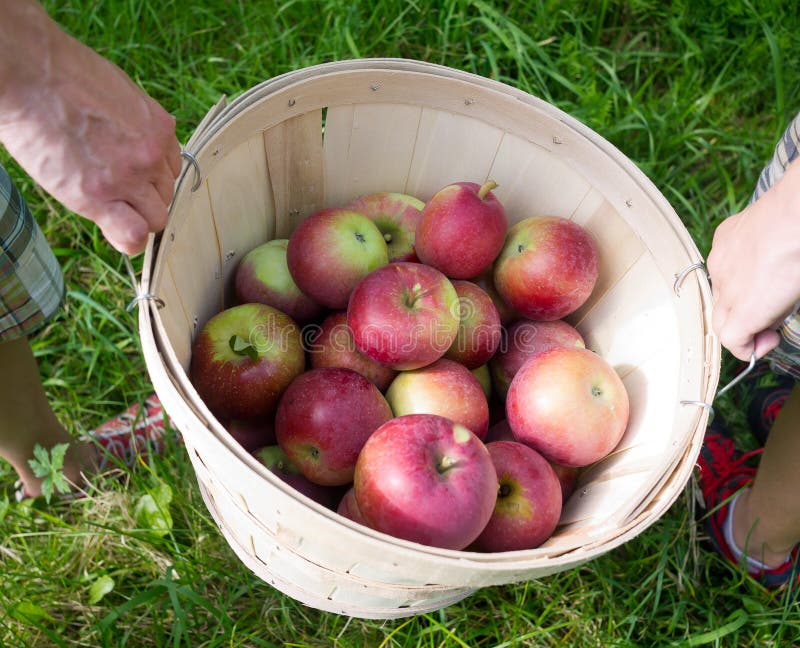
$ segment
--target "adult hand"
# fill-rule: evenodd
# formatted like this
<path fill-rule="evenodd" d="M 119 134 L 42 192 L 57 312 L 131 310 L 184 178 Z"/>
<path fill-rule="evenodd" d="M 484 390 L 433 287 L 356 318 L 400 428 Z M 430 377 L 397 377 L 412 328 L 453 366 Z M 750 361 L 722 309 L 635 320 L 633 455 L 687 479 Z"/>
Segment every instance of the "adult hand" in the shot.
<path fill-rule="evenodd" d="M 0 141 L 23 168 L 42 187 L 67 208 L 95 222 L 109 242 L 122 253 L 132 254 L 143 250 L 149 233 L 164 229 L 175 180 L 181 169 L 180 145 L 175 135 L 175 119 L 137 86 L 120 68 L 62 31 L 36 3 L 25 0 L 0 0 L 3 18 L 0 28 L 0 45 L 7 54 L 7 67 L 0 74 Z"/>
<path fill-rule="evenodd" d="M 754 351 L 758 359 L 778 345 L 779 337 L 775 329 L 794 309 L 800 299 L 800 163 L 794 161 L 786 170 L 782 178 L 755 202 L 738 214 L 731 216 L 721 223 L 715 232 L 707 266 L 711 278 L 714 303 L 712 325 L 722 345 L 739 359 L 748 360 Z"/>

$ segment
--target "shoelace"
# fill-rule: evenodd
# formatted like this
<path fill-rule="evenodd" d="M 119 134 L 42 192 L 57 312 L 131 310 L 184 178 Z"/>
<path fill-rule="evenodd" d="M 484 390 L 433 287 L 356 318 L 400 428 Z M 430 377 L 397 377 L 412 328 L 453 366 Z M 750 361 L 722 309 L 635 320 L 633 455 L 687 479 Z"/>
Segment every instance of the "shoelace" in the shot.
<path fill-rule="evenodd" d="M 777 396 L 765 402 L 762 411 L 762 417 L 767 426 L 770 428 L 778 413 L 781 409 L 788 395 L 788 390 L 785 394 L 781 393 Z"/>
<path fill-rule="evenodd" d="M 711 456 L 711 462 L 707 461 L 701 456 L 701 474 L 703 481 L 702 488 L 704 495 L 710 493 L 716 493 L 722 488 L 727 486 L 733 477 L 741 475 L 752 479 L 756 473 L 756 469 L 746 463 L 762 452 L 763 448 L 758 449 L 745 453 L 734 459 L 736 452 L 732 439 L 724 437 L 720 438 L 715 436 L 707 439 L 706 446 Z M 732 489 L 728 487 L 724 491 L 718 501 L 724 501 L 731 494 Z"/>

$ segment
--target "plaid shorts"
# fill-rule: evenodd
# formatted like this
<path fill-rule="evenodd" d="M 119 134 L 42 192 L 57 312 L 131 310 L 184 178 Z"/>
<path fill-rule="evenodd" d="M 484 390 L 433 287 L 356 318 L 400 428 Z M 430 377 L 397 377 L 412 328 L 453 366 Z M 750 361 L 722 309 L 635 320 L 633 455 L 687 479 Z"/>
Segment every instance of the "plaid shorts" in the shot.
<path fill-rule="evenodd" d="M 64 296 L 64 283 L 62 273 L 55 257 L 36 222 L 4 169 L 0 165 L 0 342 L 30 334 L 41 326 L 58 311 Z"/>
<path fill-rule="evenodd" d="M 796 379 L 800 379 L 800 304 L 797 304 L 792 315 L 788 316 L 777 330 L 780 336 L 780 343 L 767 357 L 773 370 L 791 375 Z M 783 174 L 788 165 L 798 158 L 798 149 L 800 145 L 800 112 L 790 124 L 777 145 L 772 159 L 768 165 L 763 169 L 750 202 L 755 201 L 773 185 Z"/>

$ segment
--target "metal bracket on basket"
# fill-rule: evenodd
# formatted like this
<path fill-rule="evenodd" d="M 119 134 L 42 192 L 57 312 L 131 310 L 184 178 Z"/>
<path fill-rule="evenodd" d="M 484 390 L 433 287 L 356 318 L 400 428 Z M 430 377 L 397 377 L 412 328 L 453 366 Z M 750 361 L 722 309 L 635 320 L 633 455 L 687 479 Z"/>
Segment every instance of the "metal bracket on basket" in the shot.
<path fill-rule="evenodd" d="M 705 270 L 705 264 L 702 262 L 696 262 L 686 268 L 679 273 L 675 275 L 675 281 L 673 285 L 673 289 L 676 295 L 680 297 L 680 287 L 688 274 L 696 270 Z M 709 278 L 707 271 L 706 272 L 706 277 Z"/>
<path fill-rule="evenodd" d="M 709 404 L 702 401 L 690 400 L 681 400 L 680 403 L 682 405 L 694 405 L 702 408 L 707 410 L 713 419 L 715 412 L 713 406 Z"/>
<path fill-rule="evenodd" d="M 129 303 L 126 307 L 126 311 L 130 312 L 139 302 L 144 301 L 154 301 L 159 309 L 164 308 L 165 303 L 162 299 L 151 293 L 143 293 L 135 296 Z"/>
<path fill-rule="evenodd" d="M 184 159 L 188 160 L 193 167 L 194 171 L 194 182 L 191 188 L 192 192 L 196 191 L 199 187 L 201 183 L 202 176 L 200 166 L 198 161 L 194 155 L 188 151 L 182 149 L 181 155 Z"/>
<path fill-rule="evenodd" d="M 123 255 L 123 259 L 127 269 L 133 287 L 136 294 L 134 298 L 130 301 L 126 307 L 126 311 L 131 312 L 136 305 L 143 301 L 154 301 L 159 309 L 165 307 L 165 302 L 160 298 L 152 293 L 147 292 L 147 293 L 140 292 L 140 286 L 136 278 L 135 272 L 128 255 Z"/>

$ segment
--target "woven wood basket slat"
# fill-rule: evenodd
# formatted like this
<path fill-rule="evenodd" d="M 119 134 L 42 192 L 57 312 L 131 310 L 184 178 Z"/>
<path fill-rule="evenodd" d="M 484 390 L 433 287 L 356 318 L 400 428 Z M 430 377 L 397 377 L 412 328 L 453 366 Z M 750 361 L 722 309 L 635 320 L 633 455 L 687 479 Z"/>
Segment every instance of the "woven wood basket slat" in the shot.
<path fill-rule="evenodd" d="M 199 125 L 186 147 L 198 160 L 200 178 L 189 165 L 179 179 L 166 231 L 151 240 L 145 256 L 141 289 L 162 299 L 163 309 L 150 302 L 140 309 L 139 328 L 149 375 L 170 417 L 183 436 L 206 505 L 237 557 L 267 583 L 306 604 L 327 611 L 368 618 L 398 618 L 448 606 L 481 587 L 542 577 L 574 567 L 634 538 L 666 512 L 690 479 L 708 417 L 707 409 L 695 403 L 711 403 L 719 376 L 720 348 L 710 328 L 710 288 L 702 273 L 688 273 L 676 291 L 675 276 L 702 258 L 670 204 L 632 162 L 596 133 L 546 102 L 497 82 L 447 68 L 414 61 L 369 58 L 302 69 L 262 83 L 230 102 L 220 101 Z M 597 285 L 588 302 L 568 318 L 584 335 L 588 347 L 602 354 L 618 371 L 631 398 L 631 421 L 616 451 L 584 472 L 553 537 L 535 550 L 490 554 L 442 550 L 392 538 L 347 521 L 292 490 L 263 467 L 234 442 L 196 394 L 187 376 L 192 339 L 208 318 L 232 302 L 231 282 L 237 263 L 252 247 L 272 238 L 288 236 L 300 220 L 320 207 L 340 205 L 366 192 L 391 190 L 414 194 L 425 200 L 447 183 L 467 179 L 477 182 L 493 177 L 511 222 L 542 213 L 570 218 L 591 230 L 600 246 L 601 268 Z"/>

